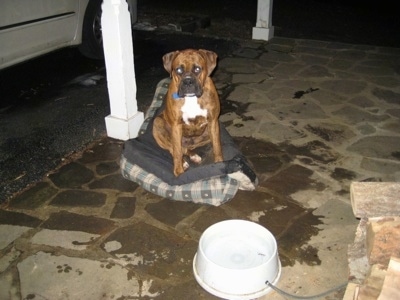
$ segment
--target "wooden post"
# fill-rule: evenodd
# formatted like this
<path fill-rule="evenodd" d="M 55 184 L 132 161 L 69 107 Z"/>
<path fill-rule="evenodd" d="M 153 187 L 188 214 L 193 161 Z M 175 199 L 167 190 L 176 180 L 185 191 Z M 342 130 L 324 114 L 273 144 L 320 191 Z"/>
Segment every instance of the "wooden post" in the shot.
<path fill-rule="evenodd" d="M 105 118 L 107 134 L 110 137 L 122 140 L 126 140 L 136 137 L 144 118 L 143 112 L 137 112 L 136 88 L 133 53 L 132 33 L 130 15 L 127 4 L 125 0 L 104 0 L 102 6 L 102 25 L 103 43 L 106 66 L 106 70 L 111 114 Z"/>
<path fill-rule="evenodd" d="M 257 16 L 256 27 L 253 27 L 253 33 L 252 38 L 258 40 L 265 40 L 267 41 L 273 38 L 274 34 L 274 28 L 272 25 L 272 16 L 273 0 L 258 0 L 257 7 Z"/>

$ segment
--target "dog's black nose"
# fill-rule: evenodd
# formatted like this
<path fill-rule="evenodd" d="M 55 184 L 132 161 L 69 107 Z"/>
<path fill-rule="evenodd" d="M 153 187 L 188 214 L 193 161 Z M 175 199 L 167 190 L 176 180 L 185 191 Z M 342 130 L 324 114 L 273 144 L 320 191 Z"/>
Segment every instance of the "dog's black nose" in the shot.
<path fill-rule="evenodd" d="M 194 95 L 197 97 L 201 97 L 202 93 L 202 89 L 200 84 L 196 78 L 188 74 L 183 76 L 180 85 L 179 84 L 178 94 L 181 98 L 188 95 Z"/>
<path fill-rule="evenodd" d="M 188 76 L 184 78 L 183 77 L 182 83 L 186 86 L 190 86 L 195 84 L 193 83 L 195 83 L 193 78 L 189 76 Z"/>

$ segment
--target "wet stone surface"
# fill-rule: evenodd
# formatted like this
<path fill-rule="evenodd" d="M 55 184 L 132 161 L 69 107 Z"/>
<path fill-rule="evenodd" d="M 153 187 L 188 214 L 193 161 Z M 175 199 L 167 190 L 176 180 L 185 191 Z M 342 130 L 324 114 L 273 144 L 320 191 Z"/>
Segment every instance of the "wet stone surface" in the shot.
<path fill-rule="evenodd" d="M 138 186 L 137 184 L 129 181 L 120 176 L 120 174 L 112 174 L 99 179 L 95 180 L 87 186 L 91 189 L 111 189 L 118 190 L 124 192 L 133 192 Z"/>
<path fill-rule="evenodd" d="M 39 207 L 43 205 L 51 198 L 57 193 L 57 189 L 53 187 L 50 183 L 46 182 L 41 182 L 36 185 L 24 193 L 19 195 L 13 199 L 12 203 L 10 203 L 10 207 L 15 208 L 30 209 L 34 209 Z"/>
<path fill-rule="evenodd" d="M 12 211 L 0 210 L 0 224 L 14 225 L 19 226 L 34 227 L 32 228 L 39 226 L 42 222 L 42 220 L 32 216 L 19 212 Z"/>
<path fill-rule="evenodd" d="M 400 142 L 400 137 L 384 136 L 375 136 L 371 137 L 366 137 L 361 139 L 355 143 L 351 145 L 348 149 L 349 151 L 353 151 L 361 154 L 367 157 L 379 158 L 392 160 L 396 160 L 400 162 L 398 155 Z M 383 144 L 386 147 L 382 147 Z"/>
<path fill-rule="evenodd" d="M 101 163 L 96 166 L 96 171 L 98 175 L 107 175 L 111 173 L 114 173 L 119 170 L 119 166 L 116 162 L 112 162 L 110 163 Z"/>
<path fill-rule="evenodd" d="M 92 180 L 94 175 L 92 171 L 84 166 L 77 163 L 73 162 L 64 166 L 56 173 L 49 176 L 50 180 L 57 186 L 60 188 L 78 188 Z"/>
<path fill-rule="evenodd" d="M 312 161 L 306 164 L 316 164 L 320 163 L 327 164 L 332 163 L 336 161 L 340 158 L 340 154 L 333 149 L 329 146 L 318 140 L 314 140 L 306 143 L 300 146 L 288 145 L 282 144 L 282 147 L 287 149 L 287 152 L 298 157 L 299 159 L 306 158 L 306 159 L 302 161 Z"/>
<path fill-rule="evenodd" d="M 90 191 L 74 190 L 69 190 L 58 193 L 53 199 L 50 204 L 57 206 L 90 206 L 99 207 L 104 205 L 106 200 L 106 195 L 104 194 Z"/>
<path fill-rule="evenodd" d="M 110 142 L 98 144 L 95 148 L 89 151 L 85 152 L 78 162 L 85 164 L 96 163 L 100 163 L 99 166 L 105 165 L 104 163 L 109 161 L 114 162 L 119 159 L 122 148 L 122 144 L 118 141 L 110 140 Z"/>
<path fill-rule="evenodd" d="M 149 203 L 145 208 L 146 212 L 148 213 L 156 219 L 161 222 L 171 226 L 175 226 L 181 221 L 185 218 L 191 215 L 200 208 L 199 204 L 190 203 L 186 203 L 172 202 L 168 199 L 164 199 L 156 203 Z"/>
<path fill-rule="evenodd" d="M 313 173 L 310 169 L 303 167 L 299 165 L 291 165 L 277 174 L 269 178 L 260 184 L 262 186 L 281 195 L 288 196 L 302 189 L 306 190 L 310 189 L 314 189 L 317 191 L 322 191 L 326 187 L 322 184 L 317 182 L 310 178 Z M 284 181 L 284 185 L 282 184 Z"/>
<path fill-rule="evenodd" d="M 334 124 L 326 123 L 319 123 L 315 124 L 310 124 L 305 127 L 305 129 L 318 136 L 324 140 L 330 142 L 335 142 L 339 144 L 340 143 L 344 140 L 347 140 L 352 138 L 356 136 L 355 135 L 348 127 Z"/>
<path fill-rule="evenodd" d="M 55 230 L 59 230 L 80 231 L 99 234 L 103 234 L 112 230 L 114 226 L 114 222 L 110 220 L 105 219 L 91 216 L 84 216 L 80 214 L 70 213 L 66 211 L 62 211 L 55 213 L 51 214 L 49 217 L 41 226 L 43 228 Z"/>
<path fill-rule="evenodd" d="M 134 215 L 136 206 L 136 197 L 119 197 L 116 202 L 115 206 L 112 211 L 110 217 L 110 218 L 115 219 L 113 218 L 122 219 L 126 219 L 131 217 Z"/>
<path fill-rule="evenodd" d="M 102 245 L 106 250 L 108 245 L 117 242 L 119 247 L 109 252 L 122 261 L 137 266 L 137 271 L 164 279 L 170 277 L 191 278 L 192 258 L 194 252 L 197 248 L 197 243 L 191 240 L 186 239 L 144 223 L 136 224 L 121 228 L 112 233 Z"/>
<path fill-rule="evenodd" d="M 238 214 L 242 214 L 242 218 L 246 218 L 265 226 L 276 237 L 278 244 L 281 262 L 283 266 L 293 265 L 297 258 L 301 257 L 303 263 L 312 265 L 318 262 L 318 250 L 315 248 L 313 256 L 305 255 L 302 249 L 306 246 L 308 240 L 314 235 L 318 235 L 318 229 L 316 226 L 323 223 L 320 216 L 314 216 L 312 210 L 308 210 L 303 207 L 291 199 L 286 197 L 277 197 L 275 193 L 272 194 L 264 192 L 253 192 L 251 201 L 244 192 L 238 194 L 233 201 L 229 203 L 229 207 L 234 208 Z"/>

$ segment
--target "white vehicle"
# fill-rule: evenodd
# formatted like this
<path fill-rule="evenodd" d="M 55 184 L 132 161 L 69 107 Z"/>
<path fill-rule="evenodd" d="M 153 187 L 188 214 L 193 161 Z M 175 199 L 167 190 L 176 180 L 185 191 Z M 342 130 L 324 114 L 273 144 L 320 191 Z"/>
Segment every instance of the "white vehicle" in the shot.
<path fill-rule="evenodd" d="M 102 35 L 101 28 L 101 8 L 102 0 L 0 0 L 0 69 L 2 69 L 58 49 L 79 44 L 79 50 L 87 57 L 98 59 L 103 57 Z M 131 14 L 131 20 L 133 25 L 137 20 L 137 0 L 127 0 L 129 9 Z"/>

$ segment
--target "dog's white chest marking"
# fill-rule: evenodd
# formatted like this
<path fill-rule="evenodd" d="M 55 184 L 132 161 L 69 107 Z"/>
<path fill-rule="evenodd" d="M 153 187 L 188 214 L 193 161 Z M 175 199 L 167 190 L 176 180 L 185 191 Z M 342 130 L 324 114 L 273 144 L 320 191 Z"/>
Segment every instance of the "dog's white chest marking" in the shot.
<path fill-rule="evenodd" d="M 198 98 L 195 96 L 187 96 L 186 95 L 184 104 L 181 108 L 183 121 L 187 124 L 189 124 L 189 119 L 192 119 L 198 116 L 202 116 L 207 117 L 207 110 L 205 109 L 201 109 L 201 108 L 197 101 Z"/>

